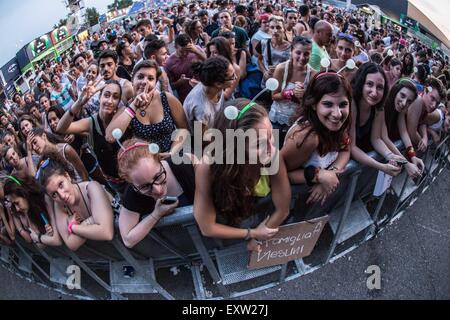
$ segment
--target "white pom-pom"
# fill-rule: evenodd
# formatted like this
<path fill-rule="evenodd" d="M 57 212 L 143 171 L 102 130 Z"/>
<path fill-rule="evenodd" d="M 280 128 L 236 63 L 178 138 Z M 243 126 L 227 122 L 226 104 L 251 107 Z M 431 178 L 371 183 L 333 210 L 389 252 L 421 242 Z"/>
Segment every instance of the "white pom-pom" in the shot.
<path fill-rule="evenodd" d="M 152 143 L 149 145 L 149 149 L 150 153 L 155 154 L 159 153 L 159 147 L 156 143 Z"/>
<path fill-rule="evenodd" d="M 427 87 L 427 92 L 430 93 L 433 91 L 433 88 L 430 86 Z"/>
<path fill-rule="evenodd" d="M 361 47 L 361 45 L 359 41 L 355 41 L 355 46 L 357 47 Z"/>
<path fill-rule="evenodd" d="M 320 62 L 320 63 L 323 68 L 327 68 L 329 67 L 331 63 L 329 59 L 327 58 L 322 58 Z"/>
<path fill-rule="evenodd" d="M 414 67 L 413 70 L 414 73 L 417 73 L 418 72 L 418 68 L 416 67 Z"/>
<path fill-rule="evenodd" d="M 278 80 L 274 78 L 269 78 L 266 82 L 266 88 L 271 91 L 275 91 L 278 88 L 279 84 Z"/>
<path fill-rule="evenodd" d="M 224 113 L 225 117 L 229 120 L 234 120 L 238 117 L 239 111 L 235 106 L 229 106 L 224 109 Z"/>
<path fill-rule="evenodd" d="M 122 130 L 118 128 L 114 129 L 112 132 L 112 136 L 115 138 L 113 139 L 120 140 L 123 134 Z"/>
<path fill-rule="evenodd" d="M 390 48 L 387 52 L 388 57 L 389 56 L 393 56 L 394 54 L 394 53 Z"/>
<path fill-rule="evenodd" d="M 346 68 L 351 70 L 355 68 L 356 66 L 356 65 L 353 59 L 348 59 L 346 62 Z"/>

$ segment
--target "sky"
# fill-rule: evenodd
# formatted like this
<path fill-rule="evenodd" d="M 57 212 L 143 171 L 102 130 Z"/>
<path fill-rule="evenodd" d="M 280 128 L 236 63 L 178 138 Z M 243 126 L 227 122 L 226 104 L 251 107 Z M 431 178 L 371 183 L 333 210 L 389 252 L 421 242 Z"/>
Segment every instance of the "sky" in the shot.
<path fill-rule="evenodd" d="M 65 6 L 63 0 L 21 0 L 17 1 L 5 0 L 0 0 L 0 42 L 1 46 L 0 55 L 0 67 L 7 63 L 22 47 L 36 38 L 52 30 L 54 25 L 61 19 L 66 17 L 69 11 Z M 85 0 L 85 7 L 96 7 L 100 14 L 105 13 L 107 9 L 107 5 L 113 2 L 113 0 Z"/>

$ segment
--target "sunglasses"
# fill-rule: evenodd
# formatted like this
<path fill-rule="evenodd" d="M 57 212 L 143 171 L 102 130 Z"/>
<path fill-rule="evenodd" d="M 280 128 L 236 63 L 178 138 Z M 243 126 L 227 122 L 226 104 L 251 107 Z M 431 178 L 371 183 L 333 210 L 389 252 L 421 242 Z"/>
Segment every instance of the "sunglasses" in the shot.
<path fill-rule="evenodd" d="M 51 160 L 47 159 L 46 160 L 42 162 L 38 165 L 38 169 L 35 176 L 35 179 L 38 180 L 41 172 L 42 170 L 43 169 L 48 166 L 48 165 L 50 161 Z"/>
<path fill-rule="evenodd" d="M 352 35 L 340 32 L 337 36 L 339 40 L 340 40 L 344 39 L 349 41 L 352 42 L 354 41 L 354 37 Z"/>

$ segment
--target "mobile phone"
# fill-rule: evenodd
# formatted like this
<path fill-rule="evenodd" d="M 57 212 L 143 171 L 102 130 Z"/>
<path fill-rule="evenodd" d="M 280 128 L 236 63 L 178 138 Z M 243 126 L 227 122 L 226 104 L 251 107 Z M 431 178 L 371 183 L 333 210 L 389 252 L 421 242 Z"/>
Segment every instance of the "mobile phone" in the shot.
<path fill-rule="evenodd" d="M 162 204 L 167 205 L 173 204 L 177 202 L 178 200 L 178 198 L 177 197 L 167 196 L 161 201 Z"/>
<path fill-rule="evenodd" d="M 408 161 L 406 160 L 395 160 L 396 164 L 401 167 L 401 166 L 405 165 Z"/>

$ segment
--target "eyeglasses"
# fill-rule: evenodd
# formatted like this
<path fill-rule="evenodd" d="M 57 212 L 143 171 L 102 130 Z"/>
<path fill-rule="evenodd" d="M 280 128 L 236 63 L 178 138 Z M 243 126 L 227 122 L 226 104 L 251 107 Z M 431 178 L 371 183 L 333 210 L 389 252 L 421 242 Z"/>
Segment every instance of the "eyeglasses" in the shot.
<path fill-rule="evenodd" d="M 236 74 L 234 73 L 232 77 L 233 78 L 228 79 L 224 79 L 223 82 L 232 81 L 236 80 L 237 78 Z"/>
<path fill-rule="evenodd" d="M 345 39 L 351 42 L 352 42 L 354 41 L 354 37 L 352 35 L 340 32 L 337 36 L 339 40 Z"/>
<path fill-rule="evenodd" d="M 35 176 L 35 179 L 38 180 L 41 172 L 43 168 L 47 167 L 50 161 L 50 159 L 46 159 L 46 160 L 42 162 L 38 165 L 38 169 Z"/>
<path fill-rule="evenodd" d="M 132 185 L 134 191 L 138 192 L 142 194 L 148 194 L 153 192 L 153 187 L 156 185 L 162 185 L 166 183 L 167 173 L 163 165 L 161 163 L 160 165 L 160 169 L 159 173 L 155 176 L 152 182 L 150 183 L 145 184 L 140 187 L 136 187 L 135 185 Z"/>
<path fill-rule="evenodd" d="M 227 39 L 234 38 L 235 38 L 235 33 L 230 31 L 225 31 L 227 32 L 223 32 L 218 35 L 221 36 Z"/>

